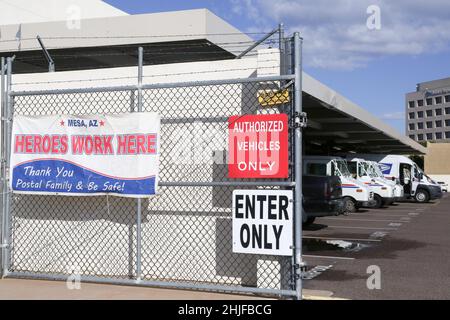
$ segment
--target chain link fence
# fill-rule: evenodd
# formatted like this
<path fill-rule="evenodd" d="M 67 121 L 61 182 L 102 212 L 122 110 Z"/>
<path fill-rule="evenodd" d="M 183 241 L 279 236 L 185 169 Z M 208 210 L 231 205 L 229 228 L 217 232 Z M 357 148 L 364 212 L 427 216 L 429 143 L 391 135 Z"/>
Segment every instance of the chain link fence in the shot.
<path fill-rule="evenodd" d="M 76 197 L 10 194 L 9 228 L 10 244 L 7 271 L 15 276 L 61 278 L 76 270 L 83 276 L 111 283 L 115 280 L 132 280 L 138 278 L 137 263 L 141 266 L 140 283 L 161 284 L 176 287 L 237 291 L 253 288 L 252 292 L 276 295 L 295 295 L 295 282 L 294 257 L 240 254 L 232 252 L 231 211 L 233 189 L 255 189 L 260 188 L 283 189 L 292 187 L 294 155 L 293 136 L 294 129 L 290 129 L 289 178 L 284 180 L 243 180 L 229 179 L 227 166 L 228 146 L 228 118 L 233 115 L 276 113 L 287 113 L 291 124 L 293 115 L 293 83 L 286 85 L 286 77 L 273 77 L 219 82 L 142 87 L 142 112 L 158 112 L 161 116 L 159 194 L 148 199 L 142 200 L 140 256 L 137 255 L 137 199 L 108 196 Z M 30 93 L 10 93 L 14 114 L 33 116 L 56 114 L 117 114 L 137 111 L 138 90 L 127 88 L 54 91 Z M 261 107 L 258 97 L 262 91 L 279 90 L 283 85 L 289 94 L 289 101 L 273 107 Z"/>

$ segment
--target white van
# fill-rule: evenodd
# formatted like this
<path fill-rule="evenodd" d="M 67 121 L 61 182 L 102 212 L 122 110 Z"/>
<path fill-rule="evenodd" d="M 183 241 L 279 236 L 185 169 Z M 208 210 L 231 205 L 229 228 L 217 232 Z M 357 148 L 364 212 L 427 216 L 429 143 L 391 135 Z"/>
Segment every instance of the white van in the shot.
<path fill-rule="evenodd" d="M 338 157 L 328 156 L 303 156 L 303 174 L 307 175 L 326 176 L 338 176 L 341 180 L 342 192 L 342 196 L 344 200 L 344 207 L 347 212 L 355 212 L 360 206 L 370 206 L 373 204 L 374 196 L 373 192 L 370 191 L 369 187 L 353 178 L 348 170 L 347 163 L 344 159 Z"/>
<path fill-rule="evenodd" d="M 383 174 L 378 163 L 374 161 L 369 161 L 365 160 L 369 165 L 369 169 L 372 174 L 376 176 L 376 179 L 378 179 L 392 186 L 394 191 L 394 193 L 395 201 L 399 201 L 404 199 L 405 195 L 404 194 L 404 189 L 403 187 L 397 180 L 387 179 Z"/>
<path fill-rule="evenodd" d="M 417 164 L 407 157 L 402 155 L 376 155 L 375 154 L 362 156 L 366 159 L 377 161 L 383 174 L 387 179 L 391 179 L 393 181 L 398 181 L 403 187 L 405 196 L 409 198 L 413 198 L 418 202 L 424 203 L 442 197 L 442 191 L 440 185 L 426 175 L 417 165 Z"/>
<path fill-rule="evenodd" d="M 394 194 L 394 190 L 393 186 L 377 178 L 370 168 L 370 164 L 363 159 L 359 158 L 354 158 L 347 161 L 347 165 L 352 176 L 356 179 L 369 187 L 374 194 L 374 201 L 373 208 L 380 208 L 386 205 L 392 204 L 395 200 Z"/>

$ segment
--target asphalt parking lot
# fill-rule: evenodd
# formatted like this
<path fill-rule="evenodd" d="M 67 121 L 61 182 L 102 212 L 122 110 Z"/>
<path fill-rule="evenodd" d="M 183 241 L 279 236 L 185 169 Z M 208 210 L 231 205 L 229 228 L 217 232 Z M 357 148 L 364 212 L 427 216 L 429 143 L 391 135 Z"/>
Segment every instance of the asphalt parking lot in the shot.
<path fill-rule="evenodd" d="M 304 258 L 308 265 L 308 269 L 304 283 L 304 289 L 328 290 L 333 292 L 336 297 L 355 299 L 450 299 L 450 196 L 446 193 L 442 199 L 425 204 L 410 202 L 397 203 L 387 208 L 375 209 L 362 209 L 358 212 L 347 216 L 328 217 L 318 218 L 315 223 L 304 230 L 303 248 Z M 381 289 L 367 289 L 367 279 L 372 275 L 367 272 L 367 268 L 374 265 L 380 268 Z"/>

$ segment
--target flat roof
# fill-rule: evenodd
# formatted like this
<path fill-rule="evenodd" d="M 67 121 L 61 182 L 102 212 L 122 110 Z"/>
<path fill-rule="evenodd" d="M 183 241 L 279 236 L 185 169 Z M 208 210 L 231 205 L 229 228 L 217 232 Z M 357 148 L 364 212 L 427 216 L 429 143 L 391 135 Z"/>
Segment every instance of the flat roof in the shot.
<path fill-rule="evenodd" d="M 2 37 L 0 44 L 0 56 L 9 56 L 16 55 L 14 73 L 21 73 L 45 72 L 48 68 L 48 64 L 35 37 L 40 36 L 55 63 L 56 71 L 84 70 L 88 69 L 132 66 L 136 64 L 137 50 L 139 46 L 144 47 L 144 65 L 197 61 L 205 61 L 229 59 L 233 58 L 241 51 L 253 43 L 252 39 L 206 9 L 180 11 L 84 19 L 81 22 L 82 27 L 78 29 L 68 28 L 67 21 L 54 21 L 13 25 L 6 25 L 1 27 Z"/>
<path fill-rule="evenodd" d="M 417 84 L 417 91 L 422 91 L 439 89 L 446 88 L 446 89 L 450 88 L 450 77 L 446 77 L 448 78 L 439 79 L 423 82 Z"/>

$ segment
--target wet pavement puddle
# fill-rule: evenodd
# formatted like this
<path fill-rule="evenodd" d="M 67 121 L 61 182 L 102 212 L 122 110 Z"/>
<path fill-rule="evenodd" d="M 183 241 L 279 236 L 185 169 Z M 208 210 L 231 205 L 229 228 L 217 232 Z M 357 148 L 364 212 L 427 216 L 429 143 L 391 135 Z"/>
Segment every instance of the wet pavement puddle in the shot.
<path fill-rule="evenodd" d="M 358 252 L 366 248 L 370 247 L 372 245 L 354 241 L 336 240 L 307 239 L 303 239 L 303 246 L 305 251 L 312 252 L 320 251 L 349 252 Z"/>

